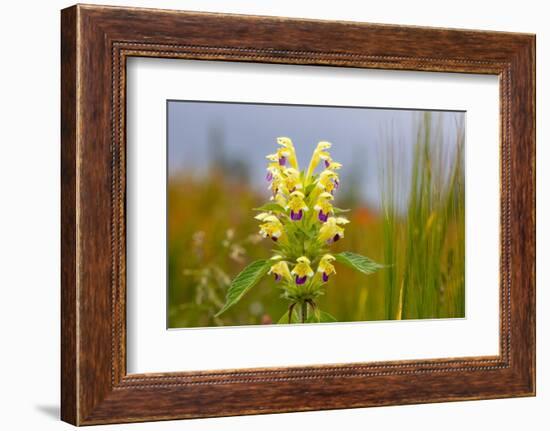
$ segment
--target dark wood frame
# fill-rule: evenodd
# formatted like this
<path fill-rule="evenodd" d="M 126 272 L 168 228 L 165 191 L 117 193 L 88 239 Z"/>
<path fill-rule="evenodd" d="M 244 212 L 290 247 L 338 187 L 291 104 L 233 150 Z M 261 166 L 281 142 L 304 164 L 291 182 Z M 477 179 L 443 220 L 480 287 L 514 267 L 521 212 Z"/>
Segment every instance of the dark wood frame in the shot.
<path fill-rule="evenodd" d="M 261 17 L 78 5 L 62 11 L 61 41 L 62 215 L 62 340 L 61 419 L 76 425 L 360 407 L 535 395 L 535 35 Z M 257 369 L 127 375 L 125 363 L 125 94 L 126 60 L 130 56 L 136 56 L 351 67 L 491 74 L 500 76 L 501 170 L 500 355 L 492 357 L 445 358 L 430 360 Z"/>

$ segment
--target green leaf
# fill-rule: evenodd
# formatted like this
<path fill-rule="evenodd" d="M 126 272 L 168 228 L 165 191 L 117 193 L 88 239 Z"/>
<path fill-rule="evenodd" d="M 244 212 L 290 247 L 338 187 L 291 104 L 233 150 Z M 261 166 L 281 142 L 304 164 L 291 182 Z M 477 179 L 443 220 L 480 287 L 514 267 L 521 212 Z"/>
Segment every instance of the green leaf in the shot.
<path fill-rule="evenodd" d="M 358 271 L 368 275 L 375 272 L 383 267 L 383 266 L 375 262 L 367 257 L 354 253 L 345 251 L 347 252 L 342 252 L 335 255 L 336 261 L 344 264 Z"/>
<path fill-rule="evenodd" d="M 287 310 L 281 317 L 278 322 L 278 324 L 289 324 L 289 311 L 291 310 Z M 292 318 L 290 323 L 300 323 L 300 321 L 298 315 L 296 311 L 296 308 L 294 308 L 292 314 Z"/>
<path fill-rule="evenodd" d="M 244 295 L 250 289 L 259 282 L 261 278 L 265 275 L 270 267 L 272 262 L 268 260 L 259 260 L 250 264 L 241 271 L 230 284 L 226 297 L 226 301 L 223 307 L 215 316 L 217 317 L 239 301 Z"/>
<path fill-rule="evenodd" d="M 327 323 L 336 322 L 337 320 L 335 317 L 328 313 L 320 310 L 316 309 L 314 313 L 311 314 L 308 318 L 307 323 Z"/>
<path fill-rule="evenodd" d="M 276 203 L 271 202 L 263 205 L 257 208 L 252 209 L 258 211 L 268 211 L 285 212 L 285 209 L 280 205 Z"/>
<path fill-rule="evenodd" d="M 316 228 L 313 226 L 307 229 L 302 226 L 298 226 L 297 229 L 297 231 L 303 234 L 306 238 L 311 239 L 317 236 Z"/>
<path fill-rule="evenodd" d="M 308 317 L 306 323 L 319 323 L 320 321 L 320 314 L 321 312 L 318 307 L 315 307 L 311 312 Z"/>
<path fill-rule="evenodd" d="M 313 182 L 312 181 L 305 189 L 304 193 L 307 197 L 315 187 L 317 185 Z"/>
<path fill-rule="evenodd" d="M 334 214 L 346 213 L 352 210 L 349 209 L 343 209 L 335 207 L 333 207 Z"/>
<path fill-rule="evenodd" d="M 328 313 L 323 311 L 320 311 L 319 314 L 319 322 L 323 323 L 336 322 L 337 320 L 335 317 Z"/>

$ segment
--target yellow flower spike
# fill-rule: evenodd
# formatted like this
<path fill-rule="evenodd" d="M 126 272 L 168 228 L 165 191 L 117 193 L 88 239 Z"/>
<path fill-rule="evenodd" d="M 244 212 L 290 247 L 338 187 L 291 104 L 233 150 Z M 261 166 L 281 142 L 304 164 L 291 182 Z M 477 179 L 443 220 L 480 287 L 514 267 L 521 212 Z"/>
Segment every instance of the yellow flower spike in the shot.
<path fill-rule="evenodd" d="M 339 178 L 337 173 L 329 169 L 325 169 L 320 175 L 317 181 L 317 185 L 324 191 L 329 193 L 338 188 L 339 184 Z"/>
<path fill-rule="evenodd" d="M 278 137 L 277 139 L 277 143 L 282 146 L 282 147 L 288 151 L 288 156 L 285 157 L 287 157 L 291 167 L 295 169 L 299 170 L 299 168 L 297 160 L 294 146 L 291 139 L 287 137 Z M 279 159 L 279 163 L 281 162 Z"/>
<path fill-rule="evenodd" d="M 292 275 L 295 275 L 295 282 L 297 285 L 301 285 L 305 283 L 308 277 L 314 276 L 314 272 L 310 266 L 310 261 L 306 256 L 302 256 L 297 259 L 297 263 L 291 272 Z"/>
<path fill-rule="evenodd" d="M 290 217 L 292 221 L 298 221 L 302 219 L 304 212 L 309 210 L 304 200 L 305 196 L 301 191 L 295 191 L 290 194 L 290 198 L 286 205 L 286 209 L 290 209 Z"/>
<path fill-rule="evenodd" d="M 289 281 L 293 280 L 292 279 L 292 276 L 289 270 L 288 265 L 286 261 L 281 261 L 271 266 L 270 271 L 269 269 L 268 274 L 274 274 L 276 283 L 277 282 L 279 281 L 283 278 Z"/>
<path fill-rule="evenodd" d="M 317 273 L 321 273 L 323 282 L 327 282 L 331 274 L 336 274 L 335 267 L 330 263 L 335 260 L 335 257 L 329 254 L 325 254 L 321 259 L 318 266 Z"/>
<path fill-rule="evenodd" d="M 265 238 L 270 238 L 274 241 L 278 241 L 279 239 L 283 237 L 284 233 L 283 225 L 278 218 L 272 215 L 269 215 L 264 218 L 264 223 L 260 225 L 260 234 Z"/>
<path fill-rule="evenodd" d="M 292 192 L 298 189 L 302 189 L 303 187 L 300 178 L 300 172 L 296 169 L 292 168 L 288 168 L 283 171 L 284 180 L 286 188 L 288 191 Z"/>
<path fill-rule="evenodd" d="M 295 149 L 291 139 L 284 137 L 277 137 L 278 146 L 274 153 L 267 155 L 267 179 L 270 183 L 271 194 L 270 201 L 254 213 L 259 225 L 259 235 L 250 235 L 250 241 L 255 244 L 260 235 L 265 238 L 270 238 L 277 243 L 269 260 L 260 260 L 252 263 L 239 273 L 229 287 L 225 303 L 215 316 L 220 315 L 241 299 L 243 286 L 248 290 L 259 281 L 261 275 L 267 273 L 273 275 L 283 291 L 282 297 L 291 303 L 281 321 L 295 322 L 298 314 L 302 323 L 326 321 L 332 320 L 330 315 L 323 316 L 316 302 L 318 297 L 325 292 L 330 277 L 336 273 L 334 261 L 348 262 L 361 272 L 367 272 L 360 260 L 368 258 L 349 252 L 334 255 L 328 254 L 330 244 L 344 237 L 344 227 L 349 221 L 343 217 L 336 217 L 343 211 L 333 207 L 334 191 L 339 185 L 338 170 L 343 166 L 332 159 L 328 150 L 331 146 L 330 142 L 320 141 L 313 153 L 308 169 L 303 172 L 298 166 Z M 299 313 L 294 312 L 296 306 L 301 309 Z M 323 167 L 317 168 L 322 160 Z M 318 218 L 322 223 L 314 221 Z M 308 316 L 310 309 L 313 314 Z"/>
<path fill-rule="evenodd" d="M 331 193 L 323 192 L 319 196 L 317 201 L 313 209 L 318 212 L 318 217 L 319 221 L 323 222 L 327 221 L 329 216 L 333 211 L 333 205 L 329 202 L 335 198 Z"/>
<path fill-rule="evenodd" d="M 326 242 L 331 243 L 335 242 L 344 237 L 344 229 L 337 223 L 337 219 L 334 217 L 329 217 L 327 221 L 320 227 L 318 239 L 322 242 Z"/>
<path fill-rule="evenodd" d="M 306 185 L 308 184 L 311 177 L 315 169 L 321 160 L 330 160 L 330 153 L 326 150 L 330 148 L 332 144 L 326 141 L 320 141 L 317 146 L 310 161 L 306 175 L 305 180 Z"/>

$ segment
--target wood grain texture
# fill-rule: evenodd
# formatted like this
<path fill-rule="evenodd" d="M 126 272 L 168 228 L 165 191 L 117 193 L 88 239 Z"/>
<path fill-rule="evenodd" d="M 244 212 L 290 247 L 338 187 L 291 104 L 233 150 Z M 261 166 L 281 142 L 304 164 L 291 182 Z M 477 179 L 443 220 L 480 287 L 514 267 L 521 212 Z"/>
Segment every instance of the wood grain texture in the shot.
<path fill-rule="evenodd" d="M 66 421 L 73 423 L 77 422 L 77 407 L 78 403 L 77 388 L 77 342 L 76 255 L 76 122 L 76 65 L 77 61 L 76 42 L 77 29 L 76 24 L 76 9 L 72 8 L 62 14 L 61 29 L 61 206 L 61 253 L 62 257 L 61 276 L 62 289 L 61 294 L 61 365 L 61 417 Z"/>
<path fill-rule="evenodd" d="M 533 35 L 276 18 L 78 5 L 62 10 L 62 419 L 76 425 L 245 414 L 314 410 L 535 395 L 535 182 L 534 101 L 535 39 Z M 495 357 L 442 358 L 430 360 L 257 369 L 126 375 L 125 326 L 126 269 L 125 250 L 126 58 L 136 56 L 371 68 L 494 74 L 500 76 L 501 134 L 501 181 L 500 354 Z"/>

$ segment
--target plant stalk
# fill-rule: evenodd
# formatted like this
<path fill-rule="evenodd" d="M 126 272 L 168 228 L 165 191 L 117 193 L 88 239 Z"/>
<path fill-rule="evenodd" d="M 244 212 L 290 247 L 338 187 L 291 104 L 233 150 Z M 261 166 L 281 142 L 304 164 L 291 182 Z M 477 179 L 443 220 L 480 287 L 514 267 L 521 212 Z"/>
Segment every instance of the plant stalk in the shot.
<path fill-rule="evenodd" d="M 302 323 L 305 323 L 307 320 L 307 303 L 305 300 L 301 305 L 301 313 Z"/>

